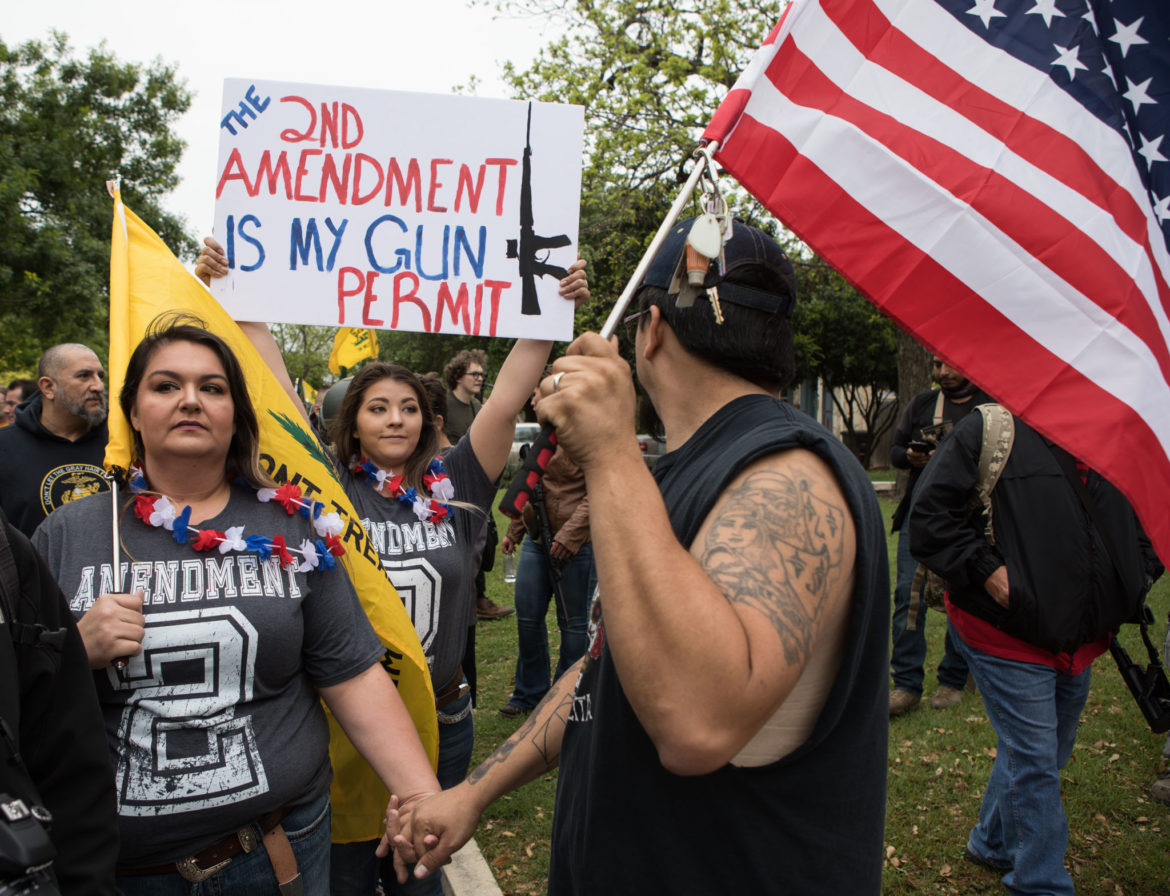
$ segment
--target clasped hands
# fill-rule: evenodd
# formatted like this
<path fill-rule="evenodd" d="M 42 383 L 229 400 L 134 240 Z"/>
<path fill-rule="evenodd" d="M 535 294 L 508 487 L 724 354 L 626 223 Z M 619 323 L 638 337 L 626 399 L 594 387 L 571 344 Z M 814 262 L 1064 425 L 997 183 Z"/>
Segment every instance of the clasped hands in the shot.
<path fill-rule="evenodd" d="M 422 880 L 450 861 L 452 854 L 465 844 L 473 835 L 479 816 L 465 793 L 465 783 L 449 790 L 421 794 L 401 800 L 392 794 L 386 814 L 386 832 L 377 848 L 377 856 L 386 857 L 393 849 L 393 861 L 398 882 L 405 883 L 413 871 L 413 876 Z"/>

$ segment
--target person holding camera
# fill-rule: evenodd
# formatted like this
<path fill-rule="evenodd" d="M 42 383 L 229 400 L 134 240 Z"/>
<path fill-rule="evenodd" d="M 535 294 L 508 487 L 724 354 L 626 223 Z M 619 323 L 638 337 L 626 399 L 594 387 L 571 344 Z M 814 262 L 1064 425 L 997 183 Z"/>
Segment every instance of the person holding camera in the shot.
<path fill-rule="evenodd" d="M 946 607 L 956 646 L 970 668 L 999 741 L 976 825 L 964 849 L 968 860 L 999 873 L 1009 892 L 1073 896 L 1073 882 L 1063 863 L 1069 830 L 1061 801 L 1060 771 L 1071 757 L 1079 719 L 1089 691 L 1091 662 L 1109 647 L 1112 632 L 1135 618 L 1150 584 L 1163 570 L 1128 501 L 1114 486 L 1019 419 L 996 407 L 984 434 L 984 413 L 969 414 L 941 444 L 920 478 L 909 515 L 910 553 L 947 581 Z M 980 471 L 986 450 L 1001 472 L 986 504 L 972 497 L 991 480 Z"/>
<path fill-rule="evenodd" d="M 924 667 L 926 654 L 925 625 L 927 607 L 920 589 L 916 592 L 913 586 L 917 564 L 910 554 L 908 528 L 904 523 L 913 498 L 917 481 L 944 433 L 978 405 L 992 400 L 940 357 L 934 356 L 932 363 L 932 376 L 940 388 L 921 392 L 906 406 L 894 435 L 890 451 L 891 465 L 910 471 L 904 494 L 893 516 L 892 531 L 899 533 L 892 624 L 891 668 L 894 686 L 889 695 L 889 713 L 892 718 L 917 708 L 921 700 L 925 676 Z M 930 703 L 934 709 L 944 709 L 959 703 L 968 677 L 967 665 L 955 648 L 949 627 L 945 641 L 945 652 L 937 670 L 938 688 Z"/>

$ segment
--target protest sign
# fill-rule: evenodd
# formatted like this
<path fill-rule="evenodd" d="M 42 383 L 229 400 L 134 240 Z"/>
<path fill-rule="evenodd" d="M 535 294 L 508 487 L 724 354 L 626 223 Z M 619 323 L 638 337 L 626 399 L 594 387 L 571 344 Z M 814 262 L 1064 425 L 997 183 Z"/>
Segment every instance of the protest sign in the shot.
<path fill-rule="evenodd" d="M 216 194 L 215 233 L 227 251 L 231 273 L 213 283 L 215 297 L 237 319 L 484 336 L 571 339 L 573 308 L 556 296 L 559 279 L 576 258 L 583 126 L 581 106 L 234 79 L 225 80 Z"/>

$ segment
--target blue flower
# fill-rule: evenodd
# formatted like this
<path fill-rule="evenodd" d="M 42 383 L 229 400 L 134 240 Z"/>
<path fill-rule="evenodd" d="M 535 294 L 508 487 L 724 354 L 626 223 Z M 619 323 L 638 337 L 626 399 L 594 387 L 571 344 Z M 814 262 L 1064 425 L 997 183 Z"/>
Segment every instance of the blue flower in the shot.
<path fill-rule="evenodd" d="M 191 514 L 191 508 L 189 504 L 174 518 L 172 531 L 172 535 L 175 541 L 181 545 L 186 544 L 188 540 L 188 525 Z"/>

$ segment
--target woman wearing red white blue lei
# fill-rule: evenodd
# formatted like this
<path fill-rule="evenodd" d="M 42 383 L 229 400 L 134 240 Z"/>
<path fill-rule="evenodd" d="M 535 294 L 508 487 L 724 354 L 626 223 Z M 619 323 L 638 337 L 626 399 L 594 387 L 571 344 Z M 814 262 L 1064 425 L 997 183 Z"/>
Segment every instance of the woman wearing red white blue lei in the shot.
<path fill-rule="evenodd" d="M 117 885 L 126 894 L 188 893 L 211 877 L 220 891 L 277 894 L 298 886 L 303 893 L 329 892 L 329 731 L 319 700 L 324 700 L 362 754 L 388 786 L 399 782 L 417 797 L 438 786 L 404 705 L 379 663 L 383 651 L 344 572 L 331 572 L 340 521 L 289 489 L 277 489 L 259 466 L 258 426 L 238 362 L 220 338 L 189 322 L 153 327 L 131 356 L 119 402 L 133 429 L 136 458 L 129 499 L 117 509 L 120 568 L 115 571 L 110 493 L 96 494 L 63 507 L 38 528 L 34 541 L 72 603 L 96 676 L 115 771 L 121 843 Z"/>
<path fill-rule="evenodd" d="M 434 415 L 419 377 L 403 367 L 379 361 L 367 362 L 352 380 L 329 434 L 341 481 L 358 514 L 372 546 L 410 614 L 429 664 L 436 697 L 440 739 L 437 777 L 443 787 L 455 786 L 467 775 L 474 736 L 469 694 L 460 668 L 468 630 L 476 621 L 473 581 L 478 567 L 476 540 L 491 508 L 512 443 L 516 417 L 539 381 L 552 348 L 550 341 L 519 339 L 498 372 L 493 389 L 465 436 L 438 461 L 439 444 Z M 386 893 L 418 895 L 442 892 L 439 877 L 399 884 L 388 859 L 379 873 L 372 842 L 334 845 L 332 881 L 333 896 L 370 896 L 380 875 Z M 239 324 L 291 394 L 295 394 L 277 346 L 264 324 Z M 562 298 L 581 304 L 589 295 L 584 261 L 577 261 L 559 287 Z M 221 246 L 207 238 L 195 272 L 203 277 L 221 276 L 228 271 Z"/>

